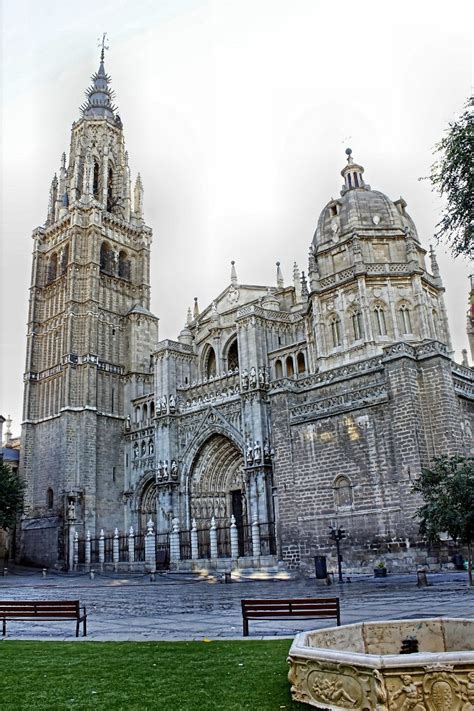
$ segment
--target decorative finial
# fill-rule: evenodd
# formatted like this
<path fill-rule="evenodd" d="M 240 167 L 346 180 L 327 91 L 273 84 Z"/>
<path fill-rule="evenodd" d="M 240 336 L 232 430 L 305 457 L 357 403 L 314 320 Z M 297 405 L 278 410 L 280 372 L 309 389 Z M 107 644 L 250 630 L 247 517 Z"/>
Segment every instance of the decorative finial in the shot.
<path fill-rule="evenodd" d="M 238 281 L 237 279 L 237 275 L 235 267 L 235 262 L 233 259 L 231 262 L 231 282 L 233 285 L 237 285 Z"/>
<path fill-rule="evenodd" d="M 198 297 L 194 297 L 194 303 L 193 316 L 195 320 L 199 315 L 198 298 Z"/>
<path fill-rule="evenodd" d="M 280 288 L 284 288 L 284 281 L 282 273 L 280 267 L 280 262 L 278 261 L 276 262 L 277 272 L 277 287 Z"/>
<path fill-rule="evenodd" d="M 187 318 L 186 322 L 188 326 L 192 321 L 192 314 L 191 307 L 188 307 L 187 314 Z"/>
<path fill-rule="evenodd" d="M 352 149 L 348 147 L 348 148 L 345 149 L 345 152 L 347 156 L 347 161 L 349 164 L 353 162 L 352 155 Z"/>
<path fill-rule="evenodd" d="M 102 36 L 102 39 L 98 38 L 98 46 L 101 47 L 101 62 L 105 61 L 104 60 L 104 51 L 109 49 L 109 46 L 105 44 L 107 34 L 105 31 Z"/>
<path fill-rule="evenodd" d="M 308 288 L 304 270 L 303 272 L 302 270 L 301 277 L 301 295 L 303 300 L 306 301 L 308 298 L 309 293 L 308 292 Z"/>

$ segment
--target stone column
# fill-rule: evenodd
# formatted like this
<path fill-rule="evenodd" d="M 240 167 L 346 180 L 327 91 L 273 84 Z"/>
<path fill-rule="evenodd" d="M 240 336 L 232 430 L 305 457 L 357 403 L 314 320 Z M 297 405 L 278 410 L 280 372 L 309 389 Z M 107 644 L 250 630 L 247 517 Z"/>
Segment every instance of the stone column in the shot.
<path fill-rule="evenodd" d="M 105 559 L 105 551 L 104 530 L 102 529 L 100 530 L 99 543 L 99 563 L 101 567 L 101 570 L 103 570 Z"/>
<path fill-rule="evenodd" d="M 192 522 L 191 537 L 191 556 L 192 560 L 196 560 L 199 556 L 198 549 L 198 538 L 196 526 L 196 521 L 194 518 Z"/>
<path fill-rule="evenodd" d="M 211 560 L 216 560 L 218 556 L 217 541 L 217 537 L 215 517 L 213 516 L 211 520 L 210 531 L 210 556 Z"/>
<path fill-rule="evenodd" d="M 237 560 L 239 556 L 238 533 L 235 518 L 233 514 L 231 517 L 230 532 L 231 556 L 232 560 Z"/>
<path fill-rule="evenodd" d="M 91 537 L 90 532 L 91 531 L 87 530 L 85 545 L 85 564 L 88 570 L 89 568 L 90 570 L 91 560 Z"/>
<path fill-rule="evenodd" d="M 135 548 L 134 531 L 133 526 L 130 526 L 129 534 L 128 539 L 128 551 L 129 563 L 132 567 L 135 561 Z"/>
<path fill-rule="evenodd" d="M 259 559 L 260 555 L 260 536 L 259 523 L 257 517 L 255 517 L 252 524 L 252 551 L 254 559 Z"/>
<path fill-rule="evenodd" d="M 68 533 L 68 570 L 74 570 L 74 545 L 76 529 L 74 524 L 70 522 Z"/>
<path fill-rule="evenodd" d="M 152 520 L 150 519 L 147 524 L 147 532 L 145 538 L 145 561 L 147 572 L 155 572 L 156 568 L 156 540 L 154 530 L 154 525 Z"/>
<path fill-rule="evenodd" d="M 115 528 L 114 532 L 113 547 L 113 556 L 114 570 L 116 571 L 118 570 L 119 556 L 119 535 L 118 528 Z"/>
<path fill-rule="evenodd" d="M 78 561 L 79 555 L 78 557 L 79 541 L 79 536 L 77 531 L 75 531 L 74 536 L 74 540 L 73 549 L 74 551 L 73 556 L 73 560 L 74 570 L 77 570 L 78 565 Z"/>
<path fill-rule="evenodd" d="M 170 561 L 180 561 L 180 549 L 179 526 L 179 522 L 177 518 L 174 518 L 172 522 L 172 530 L 170 534 Z"/>

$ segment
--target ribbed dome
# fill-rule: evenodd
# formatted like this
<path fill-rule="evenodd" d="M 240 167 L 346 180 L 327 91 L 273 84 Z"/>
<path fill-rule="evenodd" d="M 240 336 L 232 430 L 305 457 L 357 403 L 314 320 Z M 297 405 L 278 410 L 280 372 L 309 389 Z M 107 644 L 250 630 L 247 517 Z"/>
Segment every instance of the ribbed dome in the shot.
<path fill-rule="evenodd" d="M 364 183 L 362 176 L 363 168 L 353 163 L 349 155 L 349 161 L 341 173 L 346 180 L 339 199 L 330 201 L 321 212 L 313 241 L 314 249 L 325 247 L 338 240 L 342 237 L 355 232 L 367 236 L 382 236 L 399 235 L 406 232 L 407 227 L 413 239 L 418 240 L 416 229 L 411 217 L 405 212 L 406 203 L 401 199 L 395 203 L 380 191 L 373 190 Z"/>

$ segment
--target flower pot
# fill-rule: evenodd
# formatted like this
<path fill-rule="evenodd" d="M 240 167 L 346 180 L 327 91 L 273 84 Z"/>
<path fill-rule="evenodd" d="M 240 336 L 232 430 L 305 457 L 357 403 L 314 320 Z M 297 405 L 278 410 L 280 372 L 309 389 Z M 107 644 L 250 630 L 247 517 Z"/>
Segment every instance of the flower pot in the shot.
<path fill-rule="evenodd" d="M 379 577 L 379 578 L 388 576 L 387 575 L 387 569 L 385 568 L 374 568 L 374 577 Z"/>

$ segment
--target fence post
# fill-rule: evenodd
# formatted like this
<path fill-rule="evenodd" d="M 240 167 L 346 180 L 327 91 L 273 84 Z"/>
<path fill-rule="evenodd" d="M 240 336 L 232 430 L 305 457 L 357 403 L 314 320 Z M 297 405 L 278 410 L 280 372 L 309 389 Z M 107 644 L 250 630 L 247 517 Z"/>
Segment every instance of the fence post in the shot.
<path fill-rule="evenodd" d="M 232 560 L 237 560 L 239 553 L 238 538 L 238 534 L 235 517 L 232 513 L 231 517 L 230 532 L 231 556 Z"/>
<path fill-rule="evenodd" d="M 194 519 L 192 520 L 191 539 L 191 556 L 192 560 L 197 560 L 199 556 L 198 547 L 198 538 L 196 524 L 196 520 Z"/>
<path fill-rule="evenodd" d="M 128 548 L 129 564 L 131 565 L 134 563 L 135 559 L 135 548 L 134 533 L 133 526 L 130 526 L 129 534 L 128 539 Z"/>
<path fill-rule="evenodd" d="M 85 544 L 85 564 L 88 570 L 89 568 L 90 570 L 91 560 L 91 539 L 90 530 L 87 530 Z"/>
<path fill-rule="evenodd" d="M 179 522 L 178 518 L 173 518 L 172 523 L 172 530 L 170 534 L 170 561 L 180 561 L 180 551 L 179 528 Z"/>
<path fill-rule="evenodd" d="M 105 559 L 105 549 L 104 530 L 102 529 L 100 530 L 99 543 L 99 563 L 101 567 L 101 570 L 103 570 Z"/>
<path fill-rule="evenodd" d="M 260 557 L 260 532 L 258 519 L 256 514 L 252 524 L 252 551 L 254 559 Z"/>
<path fill-rule="evenodd" d="M 154 573 L 156 570 L 156 540 L 154 530 L 154 525 L 152 520 L 150 519 L 147 524 L 147 533 L 145 539 L 145 560 L 148 571 Z"/>
<path fill-rule="evenodd" d="M 210 554 L 211 560 L 217 559 L 218 556 L 217 541 L 216 523 L 214 515 L 211 519 L 210 532 Z"/>
<path fill-rule="evenodd" d="M 113 556 L 114 570 L 116 573 L 118 569 L 119 557 L 119 533 L 118 528 L 115 528 L 114 532 L 113 547 Z"/>
<path fill-rule="evenodd" d="M 74 551 L 73 558 L 74 570 L 77 570 L 79 557 L 78 553 L 79 551 L 79 535 L 77 531 L 75 531 L 74 538 Z"/>

